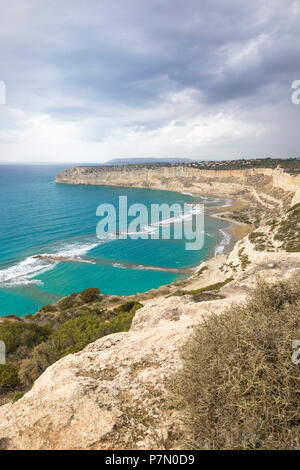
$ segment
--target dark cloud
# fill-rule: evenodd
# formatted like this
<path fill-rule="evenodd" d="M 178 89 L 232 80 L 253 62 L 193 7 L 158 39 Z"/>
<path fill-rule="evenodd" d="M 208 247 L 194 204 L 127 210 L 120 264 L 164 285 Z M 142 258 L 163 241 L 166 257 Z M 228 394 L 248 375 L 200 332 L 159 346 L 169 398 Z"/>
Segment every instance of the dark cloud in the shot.
<path fill-rule="evenodd" d="M 277 80 L 282 80 L 282 75 L 297 72 L 299 51 L 298 22 L 293 22 L 287 12 L 292 2 L 262 1 L 194 1 L 184 2 L 180 0 L 143 2 L 139 0 L 101 1 L 80 2 L 67 0 L 60 2 L 18 0 L 15 4 L 19 6 L 24 2 L 21 12 L 26 12 L 19 32 L 17 28 L 11 33 L 2 32 L 2 70 L 16 88 L 25 87 L 35 93 L 48 93 L 59 90 L 64 93 L 75 93 L 85 98 L 144 105 L 146 101 L 159 99 L 169 91 L 190 87 L 200 90 L 204 98 L 209 102 L 239 98 L 253 93 L 261 87 Z M 243 51 L 251 40 L 256 40 L 260 34 L 271 35 L 259 46 L 258 57 L 241 64 L 225 64 L 230 57 L 232 47 Z M 13 15 L 18 13 L 11 9 L 5 14 L 6 6 L 2 10 L 13 28 Z M 286 25 L 281 19 L 288 16 Z"/>
<path fill-rule="evenodd" d="M 223 112 L 230 113 L 238 108 L 244 114 L 268 105 L 271 117 L 273 100 L 288 100 L 290 83 L 300 76 L 299 63 L 300 38 L 299 33 L 299 3 L 291 0 L 234 0 L 230 2 L 223 0 L 163 0 L 142 1 L 138 0 L 89 0 L 85 2 L 78 0 L 12 0 L 8 3 L 1 2 L 2 28 L 0 33 L 1 49 L 0 59 L 1 79 L 6 80 L 10 105 L 30 113 L 46 113 L 56 120 L 77 120 L 90 118 L 120 118 L 120 109 L 128 111 L 128 120 L 122 115 L 120 126 L 125 128 L 154 130 L 173 120 L 179 120 L 171 96 L 192 90 L 195 103 L 187 114 Z M 153 111 L 163 103 L 169 112 L 162 116 Z M 148 115 L 136 116 L 138 110 L 150 110 Z M 103 133 L 106 137 L 113 127 L 111 121 Z M 102 121 L 96 125 L 97 129 L 105 125 Z M 95 135 L 93 130 L 87 134 Z"/>

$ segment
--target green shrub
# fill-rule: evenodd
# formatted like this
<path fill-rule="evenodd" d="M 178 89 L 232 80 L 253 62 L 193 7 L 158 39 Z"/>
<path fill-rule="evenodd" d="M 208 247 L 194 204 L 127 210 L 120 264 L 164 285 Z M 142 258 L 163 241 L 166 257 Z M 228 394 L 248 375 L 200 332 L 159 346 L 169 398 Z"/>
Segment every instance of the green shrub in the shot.
<path fill-rule="evenodd" d="M 34 323 L 12 322 L 4 322 L 0 327 L 0 340 L 4 341 L 6 345 L 6 350 L 7 354 L 13 354 L 21 347 L 26 350 L 31 349 L 36 345 L 46 340 L 49 336 L 51 332 L 48 327 L 40 327 Z"/>
<path fill-rule="evenodd" d="M 291 243 L 287 245 L 286 246 L 286 251 L 289 252 L 300 252 L 300 243 L 296 244 L 291 244 Z"/>
<path fill-rule="evenodd" d="M 99 288 L 87 288 L 87 289 L 81 292 L 80 295 L 82 302 L 87 303 L 93 302 L 97 300 L 99 300 L 100 292 Z"/>
<path fill-rule="evenodd" d="M 58 302 L 58 307 L 60 311 L 72 308 L 76 303 L 77 295 L 78 294 L 74 293 L 69 296 L 64 298 Z"/>
<path fill-rule="evenodd" d="M 245 305 L 233 306 L 223 314 L 211 315 L 197 327 L 192 337 L 183 349 L 182 355 L 184 368 L 176 375 L 170 391 L 173 403 L 177 403 L 186 427 L 185 436 L 189 436 L 189 441 L 184 444 L 194 449 L 300 449 L 300 366 L 292 362 L 292 344 L 295 339 L 300 339 L 300 277 L 273 285 L 268 285 L 260 281 Z M 171 390 L 176 390 L 175 396 Z"/>
<path fill-rule="evenodd" d="M 7 390 L 11 390 L 15 388 L 19 385 L 18 368 L 18 367 L 12 364 L 8 363 L 6 364 L 0 364 L 0 390 L 2 389 Z"/>
<path fill-rule="evenodd" d="M 204 292 L 215 291 L 219 290 L 227 284 L 233 280 L 233 278 L 228 278 L 224 281 L 220 282 L 203 287 L 195 290 L 183 291 L 180 292 L 179 295 L 197 295 Z"/>
<path fill-rule="evenodd" d="M 20 399 L 24 396 L 25 392 L 14 392 L 12 395 L 12 402 L 14 403 Z"/>
<path fill-rule="evenodd" d="M 250 232 L 249 239 L 252 243 L 256 241 L 258 237 L 259 238 L 263 237 L 266 235 L 262 232 L 258 232 L 254 231 L 251 234 Z"/>
<path fill-rule="evenodd" d="M 198 270 L 196 274 L 198 277 L 204 273 L 204 272 L 208 270 L 208 267 L 207 266 L 203 266 L 202 268 Z"/>
<path fill-rule="evenodd" d="M 43 312 L 47 313 L 50 312 L 54 312 L 58 309 L 53 305 L 46 305 L 42 307 L 41 307 L 39 311 L 39 312 Z"/>
<path fill-rule="evenodd" d="M 296 210 L 298 210 L 296 211 L 300 210 L 300 203 L 298 203 L 294 205 L 287 210 L 287 213 L 292 212 Z"/>
<path fill-rule="evenodd" d="M 136 311 L 143 306 L 141 303 L 134 301 L 129 301 L 125 303 L 114 309 L 115 314 L 116 313 L 119 313 L 132 312 L 132 313 Z"/>
<path fill-rule="evenodd" d="M 23 360 L 20 367 L 19 374 L 20 381 L 23 386 L 27 387 L 31 386 L 36 379 L 52 364 L 57 361 L 60 357 L 60 352 L 50 339 L 49 341 L 42 343 L 35 347 L 30 358 Z"/>
<path fill-rule="evenodd" d="M 100 309 L 98 305 L 80 306 L 75 309 L 64 310 L 52 322 L 53 330 L 48 327 L 39 327 L 35 323 L 7 322 L 0 326 L 0 337 L 6 344 L 8 354 L 19 353 L 13 357 L 21 364 L 19 370 L 12 365 L 2 367 L 3 385 L 1 385 L 1 373 L 0 377 L 0 387 L 9 386 L 9 378 L 13 389 L 18 383 L 27 388 L 52 364 L 62 357 L 70 353 L 78 352 L 90 343 L 102 337 L 110 334 L 129 330 L 135 311 L 143 305 L 136 302 L 127 302 L 117 311 L 111 311 Z M 87 289 L 84 294 L 89 301 L 96 295 L 99 299 L 99 289 Z M 65 300 L 77 303 L 77 294 L 73 294 L 68 298 L 62 299 L 63 305 L 67 304 Z"/>
<path fill-rule="evenodd" d="M 82 349 L 88 344 L 96 340 L 99 336 L 99 320 L 98 316 L 92 314 L 88 314 L 83 316 L 71 319 L 61 324 L 57 331 L 53 334 L 52 338 L 58 350 L 60 351 L 61 355 L 76 352 Z"/>
<path fill-rule="evenodd" d="M 57 331 L 53 332 L 47 341 L 36 346 L 33 351 L 30 358 L 23 360 L 20 367 L 19 376 L 21 384 L 26 387 L 30 387 L 37 378 L 52 364 L 62 357 L 68 354 L 77 352 L 83 349 L 90 343 L 106 335 L 123 331 L 128 331 L 131 325 L 134 314 L 131 312 L 121 313 L 117 315 L 111 312 L 104 312 L 102 316 L 97 313 L 90 313 L 66 321 L 60 325 Z"/>
<path fill-rule="evenodd" d="M 87 314 L 67 321 L 65 323 L 61 324 L 57 331 L 51 336 L 51 340 L 58 350 L 61 357 L 67 354 L 77 352 L 83 349 L 88 344 L 102 337 L 110 334 L 129 330 L 134 314 L 133 312 L 116 313 L 108 312 L 103 318 L 96 313 Z"/>

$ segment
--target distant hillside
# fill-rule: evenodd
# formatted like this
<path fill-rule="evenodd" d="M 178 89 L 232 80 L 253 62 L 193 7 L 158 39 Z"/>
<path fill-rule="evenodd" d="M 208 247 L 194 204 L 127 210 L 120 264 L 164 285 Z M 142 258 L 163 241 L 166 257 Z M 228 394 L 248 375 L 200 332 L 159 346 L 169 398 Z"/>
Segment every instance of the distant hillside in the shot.
<path fill-rule="evenodd" d="M 175 163 L 182 163 L 186 162 L 187 163 L 191 162 L 191 160 L 187 158 L 183 157 L 181 158 L 123 158 L 113 159 L 105 163 L 104 165 L 126 165 L 135 164 L 133 165 L 139 164 L 156 163 L 154 164 Z"/>
<path fill-rule="evenodd" d="M 191 167 L 192 166 L 201 170 L 217 169 L 218 170 L 240 170 L 253 168 L 256 169 L 275 169 L 279 167 L 289 174 L 296 175 L 300 173 L 300 157 L 295 157 L 293 158 L 268 158 L 246 159 L 215 161 L 217 160 L 205 161 L 196 161 L 191 163 Z"/>
<path fill-rule="evenodd" d="M 113 159 L 101 165 L 104 166 L 114 166 L 137 165 L 176 165 L 180 164 L 189 166 L 203 170 L 241 170 L 254 168 L 257 169 L 274 169 L 280 167 L 286 172 L 293 175 L 298 175 L 300 172 L 300 157 L 288 158 L 261 158 L 225 160 L 193 160 L 183 157 L 181 158 L 125 158 Z"/>

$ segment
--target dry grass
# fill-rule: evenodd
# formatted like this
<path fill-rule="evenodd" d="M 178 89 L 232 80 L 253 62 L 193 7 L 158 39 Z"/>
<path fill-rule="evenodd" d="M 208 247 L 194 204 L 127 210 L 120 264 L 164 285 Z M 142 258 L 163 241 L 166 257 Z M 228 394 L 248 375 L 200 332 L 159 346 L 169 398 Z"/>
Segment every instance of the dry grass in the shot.
<path fill-rule="evenodd" d="M 189 437 L 184 444 L 190 448 L 203 449 L 300 449 L 300 365 L 293 364 L 291 357 L 293 352 L 292 342 L 300 338 L 300 277 L 271 286 L 260 281 L 245 306 L 233 306 L 222 315 L 211 315 L 196 330 L 192 338 L 182 351 L 184 368 L 175 378 L 176 404 L 182 412 Z"/>

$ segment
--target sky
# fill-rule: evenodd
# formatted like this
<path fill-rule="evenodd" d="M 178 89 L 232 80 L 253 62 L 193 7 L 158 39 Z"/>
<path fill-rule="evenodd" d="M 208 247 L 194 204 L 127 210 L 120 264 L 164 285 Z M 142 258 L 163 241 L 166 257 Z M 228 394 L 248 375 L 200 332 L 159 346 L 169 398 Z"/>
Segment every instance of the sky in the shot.
<path fill-rule="evenodd" d="M 6 85 L 6 104 L 0 104 L 0 162 L 103 162 L 113 158 L 132 157 L 186 157 L 194 159 L 228 159 L 242 157 L 283 157 L 300 155 L 300 106 L 292 103 L 292 82 L 300 79 L 300 0 L 69 0 L 0 0 L 1 23 L 0 32 L 0 80 Z"/>

